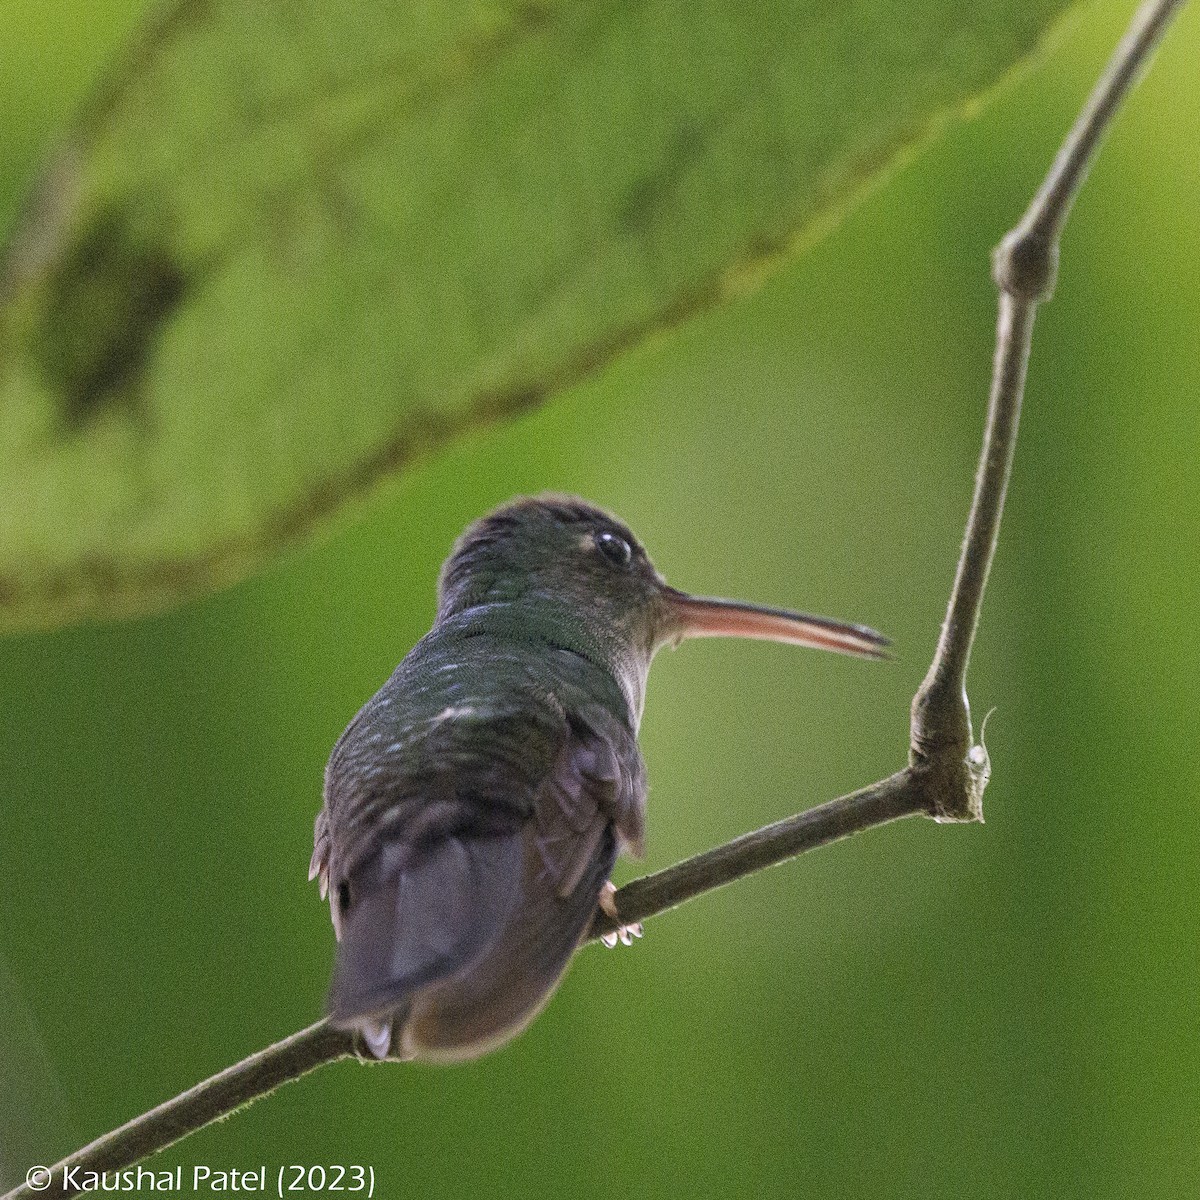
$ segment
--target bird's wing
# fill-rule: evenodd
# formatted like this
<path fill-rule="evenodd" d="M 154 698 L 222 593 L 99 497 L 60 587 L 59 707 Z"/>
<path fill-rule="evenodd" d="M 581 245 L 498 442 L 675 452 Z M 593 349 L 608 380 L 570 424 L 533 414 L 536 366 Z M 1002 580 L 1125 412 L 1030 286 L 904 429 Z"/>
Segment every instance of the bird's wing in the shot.
<path fill-rule="evenodd" d="M 568 731 L 561 709 L 515 691 L 490 703 L 428 708 L 419 719 L 408 711 L 397 721 L 390 699 L 377 695 L 358 715 L 335 746 L 326 773 L 325 804 L 317 820 L 312 871 L 328 888 L 334 926 L 341 943 L 329 1002 L 334 1017 L 346 1020 L 397 1007 L 412 991 L 465 965 L 485 946 L 507 914 L 522 868 L 521 832 L 533 810 L 533 795 L 555 760 Z"/>
<path fill-rule="evenodd" d="M 494 936 L 466 970 L 433 985 L 416 997 L 401 1039 L 406 1053 L 429 1059 L 450 1060 L 473 1057 L 514 1035 L 536 1015 L 553 991 L 594 918 L 599 891 L 609 877 L 621 843 L 641 847 L 646 774 L 633 732 L 601 705 L 568 713 L 569 736 L 535 799 L 534 812 L 521 837 L 523 864 L 517 875 L 514 900 Z"/>
<path fill-rule="evenodd" d="M 620 843 L 640 856 L 644 845 L 644 805 L 646 789 L 643 760 L 631 730 L 602 705 L 589 705 L 567 712 L 569 735 L 550 774 L 539 789 L 534 804 L 534 826 L 530 835 L 543 867 L 538 880 L 549 880 L 560 899 L 571 895 L 583 877 L 605 830 L 610 826 L 616 831 Z"/>
<path fill-rule="evenodd" d="M 481 741 L 475 728 L 461 743 L 488 746 L 485 762 L 454 754 L 451 730 L 438 755 L 445 767 L 435 775 L 415 769 L 398 779 L 389 805 L 376 811 L 402 814 L 380 830 L 379 850 L 341 873 L 336 852 L 331 883 L 335 913 L 340 911 L 341 941 L 330 1000 L 333 1018 L 349 1023 L 405 1010 L 429 989 L 455 1008 L 454 1031 L 478 1032 L 525 1022 L 548 996 L 587 927 L 616 854 L 618 838 L 636 847 L 641 843 L 644 771 L 633 733 L 601 706 L 568 712 L 544 699 L 535 719 L 523 705 L 520 731 L 508 717 L 497 719 L 490 738 Z M 335 842 L 346 809 L 335 800 L 324 835 Z M 423 786 L 419 806 L 409 790 L 417 779 Z M 447 1027 L 435 1040 L 459 1037 Z"/>

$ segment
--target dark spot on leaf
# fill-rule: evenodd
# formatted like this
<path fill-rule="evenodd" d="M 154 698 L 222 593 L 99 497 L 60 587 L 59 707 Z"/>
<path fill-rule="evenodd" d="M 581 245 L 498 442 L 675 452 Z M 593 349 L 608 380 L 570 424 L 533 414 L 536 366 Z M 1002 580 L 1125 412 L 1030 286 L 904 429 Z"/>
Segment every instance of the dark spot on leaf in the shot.
<path fill-rule="evenodd" d="M 45 381 L 63 397 L 64 415 L 70 427 L 83 425 L 108 403 L 121 402 L 134 411 L 145 367 L 161 332 L 185 295 L 189 281 L 179 265 L 162 249 L 134 235 L 120 213 L 111 211 L 90 224 L 72 249 L 59 262 L 49 283 L 44 323 L 33 351 Z"/>
<path fill-rule="evenodd" d="M 665 149 L 661 160 L 652 172 L 633 184 L 617 208 L 617 226 L 625 232 L 636 235 L 649 227 L 679 187 L 685 177 L 697 162 L 704 148 L 705 138 L 703 128 L 695 121 L 686 121 L 677 130 Z"/>

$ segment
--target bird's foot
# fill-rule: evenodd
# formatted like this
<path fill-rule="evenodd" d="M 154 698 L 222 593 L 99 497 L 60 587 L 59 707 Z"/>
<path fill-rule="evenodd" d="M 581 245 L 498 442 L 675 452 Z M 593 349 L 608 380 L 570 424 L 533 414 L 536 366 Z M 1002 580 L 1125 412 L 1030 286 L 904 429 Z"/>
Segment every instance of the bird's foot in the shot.
<path fill-rule="evenodd" d="M 599 908 L 619 926 L 616 930 L 601 935 L 600 939 L 607 948 L 614 948 L 619 940 L 623 945 L 630 946 L 634 938 L 641 938 L 643 934 L 642 922 L 622 923 L 614 900 L 616 889 L 612 881 L 607 881 L 601 889 L 598 899 Z"/>

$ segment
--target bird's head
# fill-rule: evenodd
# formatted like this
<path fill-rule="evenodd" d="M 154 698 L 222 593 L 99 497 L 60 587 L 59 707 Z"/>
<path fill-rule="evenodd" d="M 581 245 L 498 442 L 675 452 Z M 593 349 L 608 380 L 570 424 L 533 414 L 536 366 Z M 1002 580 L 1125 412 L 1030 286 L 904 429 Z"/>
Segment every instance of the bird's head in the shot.
<path fill-rule="evenodd" d="M 443 567 L 439 590 L 439 621 L 482 605 L 503 605 L 528 616 L 530 639 L 543 638 L 603 662 L 619 675 L 631 672 L 639 677 L 635 691 L 639 699 L 652 656 L 661 646 L 692 637 L 731 636 L 785 642 L 869 658 L 884 658 L 887 640 L 871 629 L 830 619 L 734 601 L 690 595 L 668 585 L 630 529 L 617 518 L 576 497 L 549 494 L 511 501 L 466 528 Z"/>

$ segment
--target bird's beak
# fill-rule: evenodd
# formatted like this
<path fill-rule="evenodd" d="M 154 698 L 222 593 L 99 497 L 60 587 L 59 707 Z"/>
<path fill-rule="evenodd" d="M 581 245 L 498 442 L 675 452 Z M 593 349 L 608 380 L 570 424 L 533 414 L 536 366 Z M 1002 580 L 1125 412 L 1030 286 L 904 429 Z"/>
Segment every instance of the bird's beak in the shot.
<path fill-rule="evenodd" d="M 667 586 L 662 593 L 667 613 L 663 628 L 664 640 L 675 643 L 686 638 L 723 636 L 768 640 L 793 644 L 871 659 L 885 659 L 889 657 L 884 648 L 890 644 L 887 638 L 867 627 L 836 621 L 828 618 L 723 599 L 693 596 Z"/>

